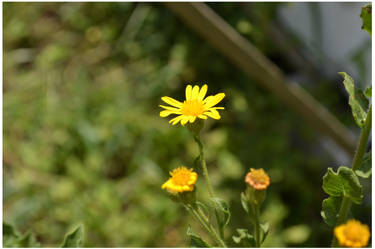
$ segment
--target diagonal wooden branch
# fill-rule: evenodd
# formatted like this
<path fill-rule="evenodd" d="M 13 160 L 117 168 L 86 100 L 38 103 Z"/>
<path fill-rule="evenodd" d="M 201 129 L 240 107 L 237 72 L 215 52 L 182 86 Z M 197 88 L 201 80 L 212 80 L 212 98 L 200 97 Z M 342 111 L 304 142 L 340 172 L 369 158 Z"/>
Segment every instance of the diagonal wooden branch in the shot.
<path fill-rule="evenodd" d="M 351 155 L 355 152 L 355 140 L 354 135 L 323 106 L 301 87 L 295 83 L 287 81 L 281 70 L 261 53 L 260 51 L 244 38 L 210 8 L 206 4 L 197 2 L 164 2 L 164 4 L 187 24 L 192 30 L 196 32 L 246 74 L 260 84 L 265 87 L 278 97 L 287 105 L 301 116 L 312 126 L 330 137 L 347 152 Z"/>

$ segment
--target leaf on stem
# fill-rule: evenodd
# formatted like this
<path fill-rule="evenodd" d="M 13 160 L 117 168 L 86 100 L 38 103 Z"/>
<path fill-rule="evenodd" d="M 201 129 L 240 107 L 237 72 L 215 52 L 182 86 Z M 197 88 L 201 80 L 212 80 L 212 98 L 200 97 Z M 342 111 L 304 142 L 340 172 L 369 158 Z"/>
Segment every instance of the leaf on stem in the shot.
<path fill-rule="evenodd" d="M 360 204 L 362 200 L 362 187 L 359 182 L 358 178 L 354 172 L 349 168 L 344 166 L 340 166 L 336 174 L 332 169 L 333 168 L 328 168 L 327 172 L 323 178 L 323 190 L 328 194 L 335 197 L 339 197 L 343 195 L 347 197 L 355 203 Z"/>
<path fill-rule="evenodd" d="M 197 234 L 193 233 L 191 228 L 189 225 L 187 232 L 187 234 L 190 238 L 190 247 L 203 248 L 212 247 L 199 236 Z"/>
<path fill-rule="evenodd" d="M 26 233 L 25 235 L 21 236 L 19 234 L 14 228 L 14 227 L 6 223 L 3 223 L 3 247 L 23 247 L 21 248 L 29 247 L 40 247 L 40 243 L 37 242 L 34 235 L 30 232 Z"/>
<path fill-rule="evenodd" d="M 220 198 L 215 197 L 210 199 L 215 203 L 214 207 L 217 211 L 219 215 L 219 223 L 221 224 L 218 224 L 222 230 L 223 229 L 228 225 L 228 224 L 230 220 L 231 213 L 230 213 L 228 204 L 222 199 Z"/>
<path fill-rule="evenodd" d="M 260 227 L 262 231 L 263 235 L 261 241 L 261 243 L 263 243 L 267 236 L 269 232 L 269 223 L 267 222 L 265 223 L 260 224 Z"/>
<path fill-rule="evenodd" d="M 371 86 L 367 88 L 366 87 L 365 93 L 366 97 L 371 98 L 372 96 L 372 86 Z"/>
<path fill-rule="evenodd" d="M 362 128 L 366 120 L 367 115 L 367 111 L 369 104 L 369 102 L 361 90 L 357 89 L 354 85 L 354 81 L 347 73 L 343 72 L 339 72 L 338 74 L 340 74 L 344 79 L 343 83 L 347 92 L 348 92 L 349 96 L 349 106 L 350 104 L 352 110 L 352 114 L 358 126 Z"/>
<path fill-rule="evenodd" d="M 232 236 L 233 241 L 237 244 L 241 244 L 244 247 L 255 247 L 255 240 L 253 236 L 254 235 L 249 234 L 247 229 L 236 229 L 239 235 L 240 236 Z"/>
<path fill-rule="evenodd" d="M 336 225 L 337 221 L 337 216 L 339 212 L 340 207 L 342 198 L 340 197 L 332 197 L 332 196 L 322 201 L 322 208 L 321 215 L 326 224 L 332 227 Z"/>
<path fill-rule="evenodd" d="M 363 22 L 362 29 L 367 31 L 371 36 L 372 34 L 372 4 L 370 3 L 362 7 L 361 16 Z"/>
<path fill-rule="evenodd" d="M 79 227 L 78 227 L 72 232 L 68 234 L 66 234 L 63 242 L 60 247 L 65 248 L 75 248 L 80 247 L 82 246 L 83 234 L 83 229 L 81 224 Z"/>
<path fill-rule="evenodd" d="M 372 160 L 371 151 L 364 154 L 362 161 L 357 170 L 355 170 L 356 175 L 363 178 L 367 178 L 371 176 L 372 172 Z"/>

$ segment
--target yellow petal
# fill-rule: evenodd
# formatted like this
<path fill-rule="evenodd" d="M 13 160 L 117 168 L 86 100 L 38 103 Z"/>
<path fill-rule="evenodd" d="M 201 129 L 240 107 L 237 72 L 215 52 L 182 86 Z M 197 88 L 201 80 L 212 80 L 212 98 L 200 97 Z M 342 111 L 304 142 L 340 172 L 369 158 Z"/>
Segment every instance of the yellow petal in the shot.
<path fill-rule="evenodd" d="M 193 87 L 191 99 L 197 99 L 198 98 L 199 90 L 199 86 L 196 85 Z"/>
<path fill-rule="evenodd" d="M 206 112 L 203 114 L 206 115 L 214 119 L 220 119 L 220 115 L 218 113 Z"/>
<path fill-rule="evenodd" d="M 175 112 L 180 112 L 181 109 L 173 107 L 161 105 L 158 105 L 161 107 L 167 110 L 169 110 Z"/>
<path fill-rule="evenodd" d="M 188 85 L 185 90 L 186 98 L 186 100 L 190 100 L 192 95 L 192 86 L 190 85 Z"/>
<path fill-rule="evenodd" d="M 206 119 L 208 118 L 204 115 L 199 115 L 198 118 L 202 119 Z"/>
<path fill-rule="evenodd" d="M 207 109 L 214 106 L 215 105 L 221 101 L 225 96 L 225 94 L 224 93 L 221 93 L 217 94 L 211 98 L 210 98 L 211 96 L 210 95 L 207 99 L 206 97 L 206 103 L 204 105 L 205 108 Z"/>
<path fill-rule="evenodd" d="M 171 122 L 173 126 L 174 125 L 178 123 L 183 117 L 186 117 L 183 115 L 179 115 L 181 116 L 178 116 L 169 121 L 170 124 Z"/>
<path fill-rule="evenodd" d="M 176 114 L 174 112 L 167 110 L 162 111 L 160 113 L 160 117 L 166 117 L 170 115 L 171 114 Z"/>
<path fill-rule="evenodd" d="M 161 98 L 163 101 L 173 106 L 178 107 L 182 107 L 182 103 L 170 97 L 165 96 Z"/>
<path fill-rule="evenodd" d="M 181 125 L 183 126 L 189 121 L 189 117 L 188 116 L 184 116 L 184 117 L 181 121 Z"/>
<path fill-rule="evenodd" d="M 198 100 L 201 101 L 203 100 L 207 92 L 207 85 L 205 85 L 207 84 L 203 85 L 198 95 Z"/>
<path fill-rule="evenodd" d="M 195 121 L 196 117 L 197 116 L 190 116 L 189 121 L 191 123 L 193 123 Z"/>

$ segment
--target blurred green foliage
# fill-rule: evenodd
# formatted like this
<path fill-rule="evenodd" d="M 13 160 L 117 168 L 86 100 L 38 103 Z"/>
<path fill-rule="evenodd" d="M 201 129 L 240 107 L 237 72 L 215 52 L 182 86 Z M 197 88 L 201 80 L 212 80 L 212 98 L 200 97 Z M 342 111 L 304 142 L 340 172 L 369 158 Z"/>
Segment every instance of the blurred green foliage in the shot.
<path fill-rule="evenodd" d="M 155 3 L 6 3 L 4 5 L 4 42 L 3 122 L 4 126 L 3 157 L 4 161 L 3 216 L 5 221 L 15 225 L 22 233 L 31 229 L 42 246 L 59 246 L 62 234 L 82 223 L 85 228 L 83 246 L 94 247 L 187 247 L 190 243 L 186 233 L 189 222 L 197 234 L 205 233 L 181 206 L 175 205 L 159 187 L 168 177 L 168 171 L 180 165 L 193 166 L 198 150 L 188 131 L 180 126 L 170 126 L 167 119 L 159 118 L 160 97 L 167 96 L 182 99 L 186 83 L 209 84 L 208 94 L 225 91 L 227 97 L 222 101 L 226 108 L 219 122 L 207 121 L 203 137 L 210 174 L 218 196 L 229 201 L 232 215 L 226 234 L 229 240 L 237 228 L 250 228 L 240 201 L 240 193 L 245 189 L 244 176 L 250 167 L 262 167 L 270 174 L 271 182 L 262 218 L 270 223 L 270 233 L 263 246 L 328 246 L 332 234 L 320 217 L 321 203 L 325 196 L 321 188 L 323 174 L 334 161 L 319 145 L 317 133 L 287 109 L 281 102 L 244 75 L 186 27 L 165 6 Z M 286 57 L 258 26 L 251 22 L 239 3 L 209 3 L 211 7 L 288 73 L 294 70 L 286 61 Z M 327 79 L 308 89 L 347 125 L 354 126 L 346 99 L 338 90 L 336 85 Z M 354 212 L 361 221 L 370 221 L 372 203 L 368 201 L 370 187 L 364 188 L 365 202 Z M 269 21 L 273 19 L 280 4 L 259 4 Z M 197 182 L 198 197 L 208 197 L 202 177 Z"/>

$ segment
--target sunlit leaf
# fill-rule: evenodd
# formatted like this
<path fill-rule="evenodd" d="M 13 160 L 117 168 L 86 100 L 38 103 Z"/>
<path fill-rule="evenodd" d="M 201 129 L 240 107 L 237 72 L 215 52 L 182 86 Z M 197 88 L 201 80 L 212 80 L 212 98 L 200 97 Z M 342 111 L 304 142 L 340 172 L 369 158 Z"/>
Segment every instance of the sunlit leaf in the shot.
<path fill-rule="evenodd" d="M 359 127 L 363 127 L 364 124 L 367 116 L 367 110 L 369 105 L 369 101 L 368 100 L 364 95 L 362 91 L 354 87 L 354 80 L 348 74 L 344 72 L 339 72 L 339 73 L 344 79 L 343 83 L 347 92 L 348 92 L 349 96 L 349 105 L 351 106 L 352 112 L 354 119 Z"/>
<path fill-rule="evenodd" d="M 330 226 L 334 226 L 336 225 L 337 217 L 340 207 L 341 203 L 341 197 L 332 197 L 332 196 L 322 201 L 322 208 L 321 215 L 324 221 Z"/>
<path fill-rule="evenodd" d="M 362 7 L 361 16 L 363 22 L 362 29 L 367 31 L 371 36 L 372 34 L 372 4 L 370 3 Z"/>
<path fill-rule="evenodd" d="M 328 168 L 327 172 L 323 178 L 323 190 L 328 194 L 335 197 L 339 197 L 343 195 L 351 199 L 355 203 L 360 204 L 362 200 L 362 187 L 359 182 L 358 178 L 352 170 L 344 166 L 340 166 L 337 173 L 335 173 L 332 168 Z"/>
<path fill-rule="evenodd" d="M 372 173 L 372 160 L 371 151 L 366 153 L 365 154 L 359 167 L 355 172 L 359 177 L 366 178 L 370 177 Z"/>
<path fill-rule="evenodd" d="M 65 248 L 75 248 L 80 247 L 82 246 L 83 236 L 83 229 L 81 224 L 79 227 L 78 227 L 72 232 L 66 235 L 62 244 L 60 247 Z"/>

